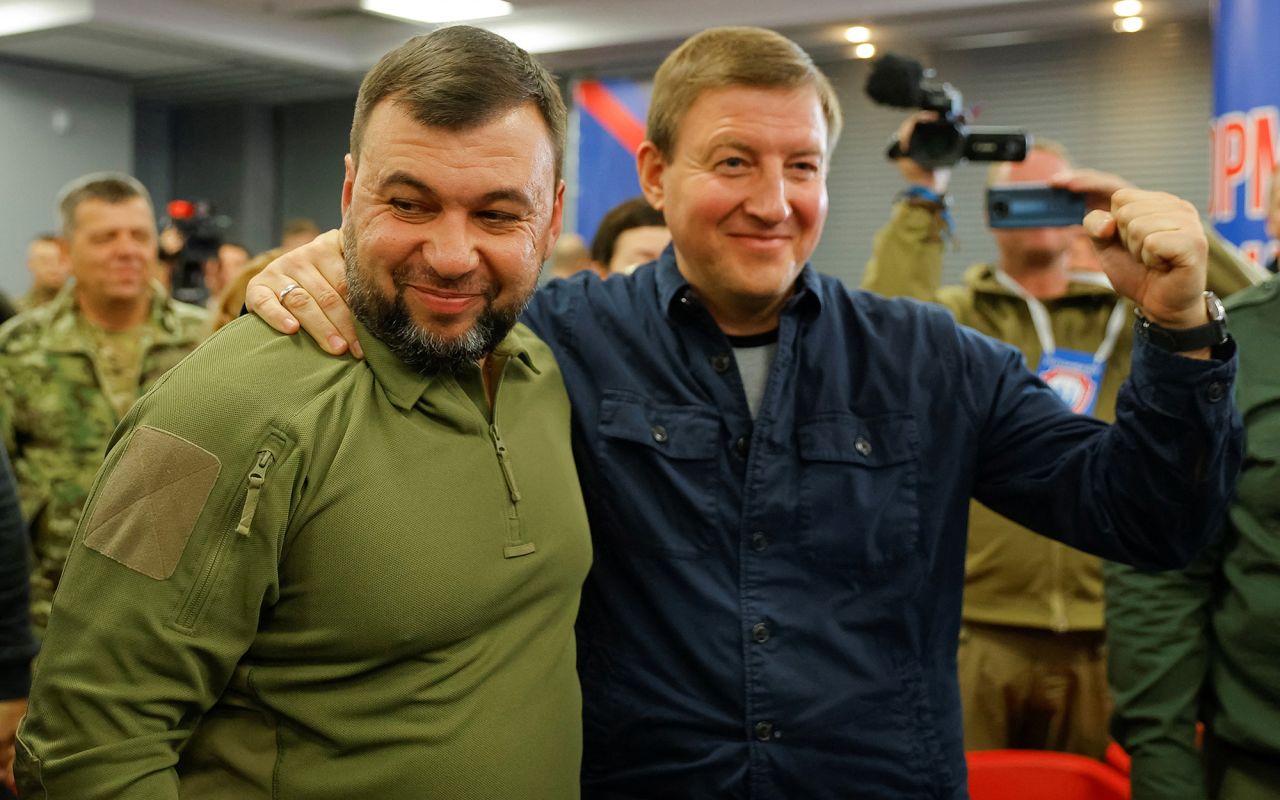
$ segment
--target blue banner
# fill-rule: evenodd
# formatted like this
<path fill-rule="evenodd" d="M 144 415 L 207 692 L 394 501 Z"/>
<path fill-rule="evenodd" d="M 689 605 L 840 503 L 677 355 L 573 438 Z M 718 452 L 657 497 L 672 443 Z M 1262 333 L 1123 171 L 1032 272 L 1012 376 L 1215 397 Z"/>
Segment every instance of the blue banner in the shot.
<path fill-rule="evenodd" d="M 651 86 L 633 81 L 612 79 L 578 81 L 573 92 L 579 123 L 578 131 L 577 170 L 579 191 L 576 212 L 576 230 L 587 242 L 591 241 L 602 217 L 616 205 L 641 194 L 636 168 L 635 151 L 643 140 Z"/>
<path fill-rule="evenodd" d="M 1210 196 L 1210 216 L 1218 232 L 1241 248 L 1255 262 L 1266 263 L 1276 254 L 1277 244 L 1268 237 L 1265 228 L 1271 180 L 1277 161 L 1277 138 L 1280 133 L 1280 82 L 1275 64 L 1280 56 L 1280 3 L 1275 0 L 1218 0 L 1214 40 L 1214 117 L 1211 124 L 1212 160 L 1212 184 Z"/>

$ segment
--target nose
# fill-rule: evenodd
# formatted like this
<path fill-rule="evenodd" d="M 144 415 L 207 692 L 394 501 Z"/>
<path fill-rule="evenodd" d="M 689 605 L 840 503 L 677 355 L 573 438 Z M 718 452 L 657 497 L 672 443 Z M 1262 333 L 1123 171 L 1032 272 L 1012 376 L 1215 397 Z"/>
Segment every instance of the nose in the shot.
<path fill-rule="evenodd" d="M 463 276 L 475 269 L 478 263 L 478 257 L 472 239 L 468 220 L 465 214 L 451 214 L 445 213 L 434 221 L 423 244 L 423 254 L 427 264 L 444 279 L 455 279 Z"/>
<path fill-rule="evenodd" d="M 760 170 L 753 180 L 749 195 L 743 207 L 745 212 L 767 226 L 775 226 L 784 222 L 791 216 L 792 210 L 788 195 L 788 184 L 781 167 L 772 167 Z"/>
<path fill-rule="evenodd" d="M 154 254 L 148 246 L 130 231 L 121 231 L 112 238 L 112 255 L 117 258 L 132 260 L 140 258 L 144 259 L 148 258 Z"/>

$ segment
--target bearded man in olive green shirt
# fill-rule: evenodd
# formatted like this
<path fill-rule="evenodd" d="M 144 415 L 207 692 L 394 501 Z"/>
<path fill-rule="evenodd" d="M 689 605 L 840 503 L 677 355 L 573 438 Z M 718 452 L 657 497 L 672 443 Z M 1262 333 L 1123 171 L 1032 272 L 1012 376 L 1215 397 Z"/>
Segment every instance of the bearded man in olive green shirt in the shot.
<path fill-rule="evenodd" d="M 428 798 L 577 798 L 582 729 L 573 627 L 591 548 L 570 448 L 568 399 L 549 349 L 515 320 L 535 288 L 539 267 L 560 229 L 563 191 L 559 178 L 566 114 L 553 80 L 522 49 L 477 28 L 450 27 L 407 42 L 372 68 L 359 93 L 342 195 L 348 281 L 366 360 L 354 365 L 330 357 L 306 337 L 280 337 L 255 318 L 239 320 L 221 331 L 135 406 L 122 427 L 84 515 L 55 605 L 19 742 L 18 782 L 25 798 Z"/>

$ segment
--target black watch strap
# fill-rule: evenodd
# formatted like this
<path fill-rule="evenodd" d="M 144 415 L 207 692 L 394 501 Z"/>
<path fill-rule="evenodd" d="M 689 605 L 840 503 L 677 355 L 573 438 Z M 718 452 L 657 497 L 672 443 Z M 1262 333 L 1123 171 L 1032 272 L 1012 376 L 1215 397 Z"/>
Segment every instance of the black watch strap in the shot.
<path fill-rule="evenodd" d="M 1135 323 L 1135 332 L 1151 343 L 1169 352 L 1187 352 L 1216 346 L 1225 342 L 1228 337 L 1225 308 L 1214 292 L 1206 291 L 1204 297 L 1210 320 L 1207 324 L 1187 329 L 1172 329 L 1157 325 L 1146 318 L 1139 309 L 1135 308 L 1137 319 Z"/>

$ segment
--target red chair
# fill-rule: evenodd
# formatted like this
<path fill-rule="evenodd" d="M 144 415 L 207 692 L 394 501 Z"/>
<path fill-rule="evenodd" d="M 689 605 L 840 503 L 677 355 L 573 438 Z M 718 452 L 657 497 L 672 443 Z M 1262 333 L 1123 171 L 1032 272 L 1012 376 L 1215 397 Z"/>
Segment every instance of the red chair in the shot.
<path fill-rule="evenodd" d="M 1109 745 L 1105 753 L 1105 761 L 1121 773 L 1126 776 L 1130 775 L 1131 769 L 1131 758 L 1119 743 L 1112 741 Z"/>
<path fill-rule="evenodd" d="M 1073 754 L 1025 750 L 992 750 L 967 753 L 970 800 L 1129 800 L 1130 792 L 1128 778 L 1104 762 Z"/>

